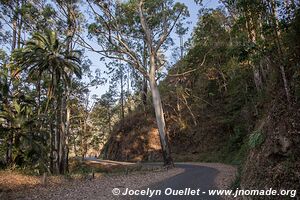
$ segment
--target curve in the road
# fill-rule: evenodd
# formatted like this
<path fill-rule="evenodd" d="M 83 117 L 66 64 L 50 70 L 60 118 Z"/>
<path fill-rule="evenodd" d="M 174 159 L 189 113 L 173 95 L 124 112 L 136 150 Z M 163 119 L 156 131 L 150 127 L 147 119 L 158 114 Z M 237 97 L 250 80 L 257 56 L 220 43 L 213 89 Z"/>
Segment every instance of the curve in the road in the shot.
<path fill-rule="evenodd" d="M 157 195 L 150 197 L 146 196 L 137 196 L 136 199 L 145 200 L 193 200 L 218 200 L 223 199 L 219 196 L 208 196 L 208 190 L 217 189 L 214 183 L 214 180 L 218 173 L 219 172 L 215 169 L 207 167 L 194 165 L 190 164 L 176 164 L 176 167 L 183 168 L 185 169 L 184 173 L 175 176 L 158 183 L 157 183 L 148 187 L 151 191 L 158 190 L 162 191 L 161 195 Z M 166 188 L 170 188 L 174 191 L 185 190 L 186 194 L 192 190 L 196 190 L 200 189 L 199 195 L 165 195 Z M 171 190 L 167 190 L 168 193 Z M 148 188 L 143 188 L 146 189 Z"/>

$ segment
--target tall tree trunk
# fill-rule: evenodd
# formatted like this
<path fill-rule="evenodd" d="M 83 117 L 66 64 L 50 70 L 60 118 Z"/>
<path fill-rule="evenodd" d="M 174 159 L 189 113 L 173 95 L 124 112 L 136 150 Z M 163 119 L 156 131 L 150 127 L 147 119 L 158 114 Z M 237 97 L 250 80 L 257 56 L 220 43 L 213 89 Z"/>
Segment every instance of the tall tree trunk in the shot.
<path fill-rule="evenodd" d="M 147 77 L 143 76 L 143 80 L 142 87 L 141 97 L 144 108 L 144 110 L 146 110 L 147 102 L 148 85 Z M 147 71 L 147 47 L 144 39 L 143 55 L 143 65 L 146 71 Z"/>
<path fill-rule="evenodd" d="M 154 109 L 155 109 L 155 112 L 157 124 L 159 131 L 161 145 L 164 162 L 164 165 L 169 166 L 173 166 L 173 159 L 172 159 L 168 141 L 168 137 L 166 133 L 166 128 L 164 115 L 160 94 L 157 85 L 155 77 L 155 69 L 156 69 L 154 56 L 151 56 L 151 62 L 150 67 L 151 67 L 150 71 L 150 75 L 149 79 L 152 96 Z"/>
<path fill-rule="evenodd" d="M 18 23 L 17 38 L 17 48 L 20 48 L 21 46 L 21 34 L 22 30 L 23 20 L 22 14 L 19 14 L 18 17 Z M 17 6 L 20 8 L 22 7 L 23 1 L 21 1 L 21 5 Z"/>
<path fill-rule="evenodd" d="M 13 52 L 15 50 L 17 42 L 17 37 L 18 13 L 18 7 L 19 5 L 17 0 L 15 7 L 15 10 L 13 10 L 12 27 L 12 37 L 11 52 Z M 7 141 L 6 160 L 7 164 L 11 164 L 13 161 L 13 154 L 12 156 L 13 148 L 13 144 L 14 132 L 10 130 L 9 135 Z M 12 93 L 14 96 L 14 91 L 16 91 L 16 87 L 13 79 L 13 84 Z M 10 74 L 13 75 L 14 73 L 13 69 L 11 67 L 10 69 Z M 9 123 L 9 126 L 11 126 L 11 123 Z M 10 78 L 14 79 L 14 77 L 12 77 Z"/>
<path fill-rule="evenodd" d="M 246 18 L 246 25 L 248 32 L 248 37 L 252 43 L 256 44 L 256 39 L 257 37 L 255 23 L 254 23 L 251 11 L 250 12 L 249 8 L 246 8 L 245 14 Z M 255 85 L 257 90 L 260 91 L 262 88 L 262 79 L 261 74 L 259 70 L 259 64 L 255 63 L 254 63 L 251 61 L 249 61 L 250 66 L 252 66 L 253 72 L 253 76 Z M 253 53 L 255 56 L 256 52 L 256 51 L 254 51 Z"/>
<path fill-rule="evenodd" d="M 6 164 L 10 165 L 11 164 L 13 160 L 12 159 L 13 140 L 13 133 L 14 132 L 10 131 L 7 141 L 7 145 L 6 158 Z"/>
<path fill-rule="evenodd" d="M 85 129 L 84 124 L 84 120 L 83 122 L 80 118 L 80 123 L 79 121 L 81 132 L 80 130 L 79 139 L 79 151 L 80 149 L 79 153 L 81 154 L 82 160 L 84 160 L 83 147 L 83 137 Z"/>
<path fill-rule="evenodd" d="M 16 11 L 15 12 L 13 18 L 12 25 L 13 29 L 12 36 L 12 44 L 11 51 L 12 51 L 16 48 L 17 42 L 17 25 L 18 15 Z"/>
<path fill-rule="evenodd" d="M 184 52 L 184 48 L 183 35 L 181 34 L 179 35 L 180 43 L 180 58 L 183 59 Z"/>
<path fill-rule="evenodd" d="M 111 116 L 111 110 L 110 106 L 107 107 L 108 113 L 108 120 L 109 132 L 109 136 L 111 134 L 112 130 Z"/>
<path fill-rule="evenodd" d="M 82 160 L 84 160 L 85 156 L 86 158 L 87 150 L 86 138 L 87 134 L 87 119 L 85 118 L 83 123 L 84 123 L 83 135 L 81 143 L 82 151 Z"/>
<path fill-rule="evenodd" d="M 66 131 L 65 129 L 66 133 L 65 144 L 65 150 L 64 148 L 65 153 L 64 164 L 65 169 L 64 170 L 65 172 L 69 172 L 68 157 L 69 159 L 69 142 L 70 126 L 71 110 L 70 105 L 68 103 L 69 97 L 68 99 L 69 95 L 67 95 L 66 110 Z"/>
<path fill-rule="evenodd" d="M 131 106 L 132 106 L 130 102 L 130 98 L 131 94 L 130 89 L 130 82 L 131 80 L 130 69 L 128 66 L 127 71 L 127 90 L 126 94 L 127 104 L 127 110 L 129 115 L 132 111 Z"/>
<path fill-rule="evenodd" d="M 55 150 L 54 145 L 54 138 L 55 134 L 52 121 L 51 119 L 50 126 L 50 172 L 53 173 L 54 173 L 54 148 Z"/>
<path fill-rule="evenodd" d="M 281 35 L 279 27 L 279 23 L 276 11 L 276 4 L 274 0 L 271 0 L 271 7 L 273 23 L 275 27 L 274 32 L 275 30 L 275 35 L 277 47 L 278 55 L 279 53 L 280 60 L 284 59 L 284 57 L 281 45 L 280 39 L 280 35 Z M 290 97 L 289 85 L 288 82 L 286 75 L 284 64 L 281 61 L 279 64 L 279 67 L 281 75 L 283 82 L 283 84 L 287 100 L 287 101 L 290 105 L 291 98 Z"/>
<path fill-rule="evenodd" d="M 141 97 L 142 95 L 141 99 L 142 97 L 142 101 L 144 108 L 145 109 L 147 105 L 147 100 L 148 86 L 147 80 L 144 76 L 143 78 L 143 82 L 142 91 Z"/>
<path fill-rule="evenodd" d="M 75 157 L 79 156 L 78 155 L 76 145 L 76 141 L 75 134 L 73 134 L 73 146 Z"/>
<path fill-rule="evenodd" d="M 121 86 L 120 90 L 121 88 L 121 100 L 120 98 L 121 102 L 121 124 L 122 128 L 121 126 L 122 131 L 124 131 L 124 120 L 125 116 L 124 109 L 124 90 L 123 86 L 124 88 L 124 84 L 123 81 L 124 83 L 123 77 L 124 79 L 123 73 L 123 69 L 121 69 L 121 76 L 120 78 Z"/>
<path fill-rule="evenodd" d="M 68 170 L 68 155 L 69 151 L 68 142 L 69 133 L 70 121 L 70 115 L 71 115 L 69 102 L 70 92 L 70 87 L 66 84 L 68 83 L 64 83 L 64 90 L 63 92 L 64 94 L 61 100 L 62 100 L 60 113 L 61 113 L 60 144 L 60 157 L 59 161 L 60 169 L 60 173 L 63 174 L 67 172 Z M 65 5 L 67 9 L 67 22 L 68 26 L 67 31 L 67 42 L 66 40 L 67 52 L 73 51 L 72 50 L 72 42 L 75 31 L 74 22 L 75 21 L 74 8 L 73 2 L 67 2 Z M 73 75 L 71 73 L 67 73 L 68 77 Z"/>
<path fill-rule="evenodd" d="M 60 147 L 60 137 L 61 133 L 60 126 L 60 121 L 61 111 L 60 113 L 61 107 L 61 99 L 62 94 L 60 94 L 59 83 L 59 78 L 57 73 L 55 72 L 54 71 L 53 76 L 54 89 L 55 99 L 55 107 L 54 105 L 55 111 L 54 110 L 55 114 L 54 113 L 55 118 L 54 133 L 55 133 L 54 140 L 54 144 L 55 152 L 54 150 L 55 156 L 54 169 L 54 173 L 58 174 L 59 173 L 60 165 L 59 167 L 60 155 L 60 151 L 59 153 Z"/>
<path fill-rule="evenodd" d="M 42 107 L 41 106 L 41 85 L 42 73 L 43 72 L 39 71 L 38 79 L 36 88 L 38 93 L 38 107 L 37 105 L 38 113 L 37 111 L 38 115 L 40 115 Z M 48 111 L 46 110 L 45 110 L 46 112 Z"/>
<path fill-rule="evenodd" d="M 65 113 L 66 103 L 66 94 L 64 91 L 63 94 L 61 98 L 60 113 L 60 129 L 59 152 L 59 170 L 60 174 L 64 174 L 65 172 L 65 160 L 64 162 L 65 154 L 65 148 L 66 130 L 66 123 L 65 125 L 66 119 Z M 67 90 L 65 89 L 64 89 L 65 91 Z"/>
<path fill-rule="evenodd" d="M 55 157 L 54 155 L 55 160 L 54 165 L 54 173 L 58 174 L 59 172 L 59 157 L 60 157 L 59 153 L 60 135 L 60 126 L 59 128 L 60 122 L 59 124 L 60 114 L 59 100 L 60 99 L 56 98 L 55 120 L 54 133 L 55 131 L 54 144 L 55 151 L 54 149 Z"/>

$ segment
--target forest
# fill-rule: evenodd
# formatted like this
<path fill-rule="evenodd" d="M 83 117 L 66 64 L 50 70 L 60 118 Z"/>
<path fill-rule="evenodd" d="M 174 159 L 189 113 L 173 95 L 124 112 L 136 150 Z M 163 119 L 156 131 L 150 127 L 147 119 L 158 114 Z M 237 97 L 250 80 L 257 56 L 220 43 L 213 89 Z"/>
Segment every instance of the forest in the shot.
<path fill-rule="evenodd" d="M 181 169 L 177 163 L 221 163 L 234 171 L 228 188 L 300 190 L 300 7 L 299 0 L 229 0 L 211 1 L 193 0 L 187 1 L 167 0 L 0 0 L 0 180 L 0 198 L 17 199 L 25 198 L 11 195 L 4 177 L 5 173 L 17 173 L 21 176 L 42 177 L 45 186 L 46 175 L 51 183 L 50 177 L 70 177 L 78 173 L 92 174 L 93 180 L 96 173 L 115 174 L 110 166 L 104 170 L 90 167 L 90 163 L 115 162 L 125 167 L 125 174 L 129 174 L 127 165 L 134 165 L 133 174 L 158 163 L 163 166 L 152 179 L 159 182 L 167 173 L 174 173 Z M 253 199 L 284 199 L 279 196 L 254 196 Z M 59 199 L 61 198 L 44 196 L 40 199 Z M 214 6 L 207 7 L 212 1 Z M 31 196 L 26 199 L 38 199 Z M 95 199 L 91 196 L 85 199 Z"/>

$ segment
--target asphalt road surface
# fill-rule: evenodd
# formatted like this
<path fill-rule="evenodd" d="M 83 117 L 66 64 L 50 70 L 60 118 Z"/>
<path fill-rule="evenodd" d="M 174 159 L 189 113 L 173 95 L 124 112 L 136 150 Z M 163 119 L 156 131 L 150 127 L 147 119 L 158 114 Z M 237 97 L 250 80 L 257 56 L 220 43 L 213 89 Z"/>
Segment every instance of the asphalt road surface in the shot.
<path fill-rule="evenodd" d="M 143 200 L 191 200 L 219 200 L 223 199 L 219 196 L 208 196 L 208 189 L 217 189 L 214 183 L 214 179 L 218 172 L 217 170 L 212 168 L 206 167 L 187 164 L 176 164 L 176 167 L 184 168 L 185 172 L 148 187 L 149 189 L 153 191 L 157 190 L 161 191 L 161 195 L 154 195 L 151 197 L 145 195 L 141 196 L 137 196 L 136 199 Z M 172 190 L 169 189 L 167 190 L 165 189 L 170 188 L 174 191 L 183 190 L 187 193 L 192 190 L 196 190 L 200 189 L 199 195 L 167 195 L 164 193 L 168 193 Z M 191 188 L 189 189 L 186 188 Z"/>

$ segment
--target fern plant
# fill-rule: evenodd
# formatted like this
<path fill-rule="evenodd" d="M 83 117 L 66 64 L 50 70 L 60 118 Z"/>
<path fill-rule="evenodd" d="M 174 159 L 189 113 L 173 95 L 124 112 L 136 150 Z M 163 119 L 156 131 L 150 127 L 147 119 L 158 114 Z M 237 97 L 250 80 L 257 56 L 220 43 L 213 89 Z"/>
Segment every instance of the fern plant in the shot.
<path fill-rule="evenodd" d="M 253 148 L 257 148 L 258 147 L 264 142 L 265 138 L 261 130 L 256 130 L 251 134 L 250 134 L 248 143 L 249 147 L 253 149 Z"/>

